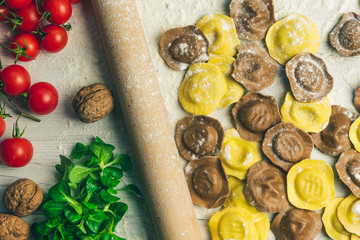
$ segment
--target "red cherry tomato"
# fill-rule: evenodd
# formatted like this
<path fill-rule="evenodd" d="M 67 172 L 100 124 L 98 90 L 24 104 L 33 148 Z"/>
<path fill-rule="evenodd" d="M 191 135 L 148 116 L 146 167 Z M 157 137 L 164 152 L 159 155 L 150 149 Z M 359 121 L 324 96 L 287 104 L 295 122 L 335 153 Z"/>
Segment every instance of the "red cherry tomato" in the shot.
<path fill-rule="evenodd" d="M 54 86 L 46 82 L 40 82 L 33 84 L 30 88 L 28 94 L 28 105 L 31 111 L 34 113 L 41 115 L 45 115 L 51 113 L 56 107 L 58 103 L 58 95 L 57 91 Z"/>
<path fill-rule="evenodd" d="M 47 33 L 44 38 L 44 39 L 40 40 L 40 46 L 45 50 L 52 53 L 58 52 L 62 50 L 66 45 L 68 41 L 68 37 L 67 32 L 64 28 L 56 25 L 50 25 L 44 27 L 42 32 Z"/>
<path fill-rule="evenodd" d="M 26 165 L 31 161 L 33 154 L 33 147 L 30 141 L 25 138 L 8 138 L 10 139 L 5 139 L 0 145 L 0 159 L 6 166 L 15 167 L 22 167 Z"/>
<path fill-rule="evenodd" d="M 12 9 L 21 9 L 25 8 L 30 4 L 32 0 L 5 0 L 5 2 L 6 6 L 7 6 Z"/>
<path fill-rule="evenodd" d="M 6 128 L 6 124 L 3 118 L 1 116 L 0 118 L 0 137 L 3 136 L 4 133 Z"/>
<path fill-rule="evenodd" d="M 7 6 L 4 6 L 2 5 L 0 6 L 0 12 L 2 15 L 0 15 L 0 22 L 3 22 L 7 20 L 4 16 L 8 17 L 9 14 L 9 8 Z M 4 15 L 3 17 L 2 15 Z"/>
<path fill-rule="evenodd" d="M 1 74 L 0 74 L 3 85 L 2 91 L 8 96 L 12 97 L 17 96 L 26 92 L 27 92 L 31 84 L 31 80 L 30 75 L 27 70 L 23 67 L 19 65 L 10 65 L 2 70 Z"/>
<path fill-rule="evenodd" d="M 70 0 L 71 5 L 72 4 L 76 4 L 81 2 L 83 0 Z"/>
<path fill-rule="evenodd" d="M 16 28 L 19 29 L 17 30 L 24 32 L 29 32 L 37 30 L 41 16 L 38 12 L 35 3 L 30 3 L 26 8 L 19 10 L 14 11 L 14 12 L 17 16 L 22 17 L 22 24 Z"/>
<path fill-rule="evenodd" d="M 10 49 L 16 49 L 18 45 L 23 48 L 27 45 L 27 48 L 25 52 L 27 55 L 34 59 L 38 56 L 40 49 L 40 47 L 37 38 L 33 35 L 29 33 L 21 33 L 17 35 L 11 40 L 10 47 Z M 30 59 L 24 56 L 20 56 L 19 59 L 21 61 L 32 61 L 32 59 Z M 16 55 L 17 54 L 13 53 L 15 57 Z"/>
<path fill-rule="evenodd" d="M 69 0 L 45 0 L 43 7 L 44 12 L 49 12 L 50 14 L 50 22 L 55 23 L 53 24 L 60 25 L 65 23 L 70 19 L 72 12 L 72 8 Z"/>

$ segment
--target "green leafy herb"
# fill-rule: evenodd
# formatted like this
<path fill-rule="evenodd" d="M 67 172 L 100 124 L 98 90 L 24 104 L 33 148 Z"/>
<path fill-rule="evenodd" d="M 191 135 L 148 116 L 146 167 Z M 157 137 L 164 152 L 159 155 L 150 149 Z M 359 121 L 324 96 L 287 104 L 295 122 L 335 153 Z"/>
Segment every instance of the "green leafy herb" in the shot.
<path fill-rule="evenodd" d="M 33 224 L 32 231 L 35 239 L 44 240 L 52 239 L 57 240 L 125 240 L 114 233 L 116 226 L 128 210 L 127 204 L 118 201 L 121 199 L 117 196 L 117 192 L 124 191 L 131 193 L 140 198 L 143 196 L 140 191 L 136 186 L 132 184 L 127 185 L 122 182 L 123 172 L 128 171 L 131 167 L 131 160 L 127 154 L 120 154 L 115 157 L 113 153 L 115 147 L 102 141 L 100 138 L 96 137 L 94 142 L 88 145 L 77 143 L 74 148 L 71 155 L 71 159 L 64 156 L 60 156 L 60 164 L 54 166 L 60 175 L 60 181 L 50 188 L 44 199 L 42 210 L 44 214 L 48 219 L 42 222 Z"/>

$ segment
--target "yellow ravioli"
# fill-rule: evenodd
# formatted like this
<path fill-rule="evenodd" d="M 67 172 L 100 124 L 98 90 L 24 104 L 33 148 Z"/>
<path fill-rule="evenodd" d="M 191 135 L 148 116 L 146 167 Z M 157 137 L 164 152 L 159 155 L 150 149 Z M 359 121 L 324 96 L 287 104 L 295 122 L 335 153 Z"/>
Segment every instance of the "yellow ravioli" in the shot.
<path fill-rule="evenodd" d="M 255 220 L 255 227 L 257 231 L 258 237 L 259 240 L 268 240 L 269 234 L 270 224 L 269 219 L 267 215 L 264 216 L 264 213 L 259 212 L 258 214 L 253 215 L 254 220 L 257 216 L 258 215 L 262 216 L 262 219 L 258 221 Z"/>
<path fill-rule="evenodd" d="M 360 199 L 355 196 L 354 194 L 351 194 L 343 200 L 338 207 L 337 212 L 337 213 L 339 220 L 342 224 L 346 230 L 357 235 L 360 235 Z"/>
<path fill-rule="evenodd" d="M 179 100 L 183 107 L 186 111 L 195 115 L 207 115 L 213 112 L 219 104 L 223 96 L 227 90 L 227 86 L 225 78 L 221 72 L 219 67 L 215 65 L 206 63 L 196 63 L 191 66 L 188 70 L 186 74 L 184 79 L 179 88 Z"/>
<path fill-rule="evenodd" d="M 326 232 L 332 239 L 341 240 L 350 240 L 351 234 L 351 233 L 346 230 L 340 222 L 337 215 L 337 209 L 340 203 L 344 198 L 335 198 L 330 204 L 326 206 L 322 219 Z"/>
<path fill-rule="evenodd" d="M 267 213 L 258 211 L 256 208 L 248 203 L 244 195 L 244 193 L 245 181 L 232 176 L 230 176 L 228 180 L 231 191 L 224 205 L 225 208 L 230 207 L 240 207 L 247 210 L 248 211 L 253 215 L 255 221 L 261 220 L 262 219 L 267 216 Z"/>
<path fill-rule="evenodd" d="M 268 31 L 265 39 L 267 47 L 272 58 L 273 58 L 281 64 L 284 65 L 289 60 L 297 54 L 306 52 L 316 54 L 319 49 L 320 45 L 320 36 L 319 36 L 316 24 L 311 20 L 302 15 L 298 15 L 294 14 L 289 16 L 284 19 L 277 22 L 270 27 Z"/>
<path fill-rule="evenodd" d="M 225 136 L 224 141 L 222 147 L 222 151 L 219 157 L 222 161 L 226 174 L 234 176 L 240 179 L 245 179 L 248 169 L 256 162 L 261 160 L 260 146 L 260 142 L 252 142 L 242 139 L 236 129 L 229 129 L 225 131 Z"/>
<path fill-rule="evenodd" d="M 216 65 L 219 67 L 226 80 L 227 86 L 227 91 L 224 95 L 220 102 L 219 107 L 224 108 L 228 106 L 233 103 L 237 102 L 242 96 L 244 92 L 244 88 L 237 82 L 231 77 L 231 75 L 233 71 L 233 64 L 235 60 L 233 57 L 227 56 L 221 56 L 213 58 L 208 62 L 208 63 Z"/>
<path fill-rule="evenodd" d="M 232 207 L 230 208 L 226 208 L 221 211 L 216 213 L 211 217 L 209 221 L 209 225 L 212 237 L 213 240 L 230 240 L 228 239 L 237 240 L 253 240 L 258 239 L 257 231 L 254 224 L 254 220 L 252 216 L 249 212 L 244 209 L 236 207 Z"/>
<path fill-rule="evenodd" d="M 237 51 L 236 49 L 240 42 L 237 36 L 235 27 L 233 19 L 227 16 L 220 14 L 211 14 L 205 16 L 198 22 L 196 26 L 201 29 L 209 41 L 209 54 L 220 55 L 234 56 Z"/>
<path fill-rule="evenodd" d="M 352 143 L 357 151 L 360 151 L 360 118 L 359 116 L 351 125 L 349 131 L 349 137 Z"/>
<path fill-rule="evenodd" d="M 302 209 L 313 210 L 318 210 L 330 203 L 333 199 L 335 194 L 334 183 L 334 175 L 331 166 L 327 162 L 320 160 L 305 159 L 298 163 L 293 166 L 289 171 L 287 177 L 287 190 L 288 198 L 291 204 L 298 208 Z"/>
<path fill-rule="evenodd" d="M 360 240 L 360 236 L 356 235 L 357 234 L 352 234 L 350 240 Z"/>
<path fill-rule="evenodd" d="M 288 92 L 286 95 L 285 100 L 281 108 L 281 114 L 285 122 L 292 122 L 296 126 L 302 130 L 306 132 L 312 132 L 317 133 L 323 130 L 328 124 L 330 118 L 331 112 L 331 105 L 328 97 L 323 98 L 325 99 L 305 103 L 297 101 L 293 96 L 291 92 Z"/>

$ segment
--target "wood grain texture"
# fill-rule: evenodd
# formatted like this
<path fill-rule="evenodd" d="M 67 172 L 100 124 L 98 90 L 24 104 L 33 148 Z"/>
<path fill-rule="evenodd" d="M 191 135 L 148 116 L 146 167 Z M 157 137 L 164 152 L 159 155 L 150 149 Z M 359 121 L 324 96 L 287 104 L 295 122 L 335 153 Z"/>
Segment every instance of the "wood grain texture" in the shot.
<path fill-rule="evenodd" d="M 116 147 L 115 154 L 126 153 L 134 155 L 130 145 L 129 138 L 118 100 L 116 98 L 115 109 L 105 118 L 92 124 L 86 124 L 78 120 L 71 106 L 72 100 L 78 90 L 85 86 L 98 82 L 104 83 L 115 93 L 115 88 L 113 84 L 110 69 L 90 1 L 85 1 L 73 6 L 73 15 L 70 21 L 73 29 L 68 33 L 69 41 L 64 50 L 56 54 L 41 52 L 36 61 L 26 63 L 18 62 L 30 72 L 32 83 L 46 81 L 52 84 L 57 88 L 59 95 L 59 104 L 57 108 L 52 114 L 45 116 L 38 116 L 43 120 L 39 123 L 23 118 L 19 122 L 21 128 L 27 127 L 24 136 L 30 140 L 34 147 L 34 156 L 31 162 L 26 167 L 17 169 L 6 167 L 0 163 L 0 199 L 7 186 L 17 179 L 27 177 L 39 184 L 46 191 L 58 181 L 54 165 L 60 162 L 59 154 L 69 156 L 76 142 L 89 143 L 93 137 L 98 136 L 108 143 L 112 144 Z M 129 205 L 129 210 L 117 227 L 116 231 L 120 237 L 137 240 L 152 240 L 156 239 L 152 220 L 146 202 L 130 195 L 125 193 L 119 193 L 121 200 Z M 143 189 L 137 169 L 135 165 L 130 172 L 126 172 L 123 179 L 125 183 L 134 183 Z M 8 104 L 7 111 L 14 117 L 6 119 L 7 129 L 5 134 L 0 141 L 11 136 L 12 124 L 16 121 L 17 114 Z M 0 27 L 0 42 L 6 44 L 10 42 L 10 28 L 3 23 Z M 0 53 L 4 67 L 13 64 L 13 57 L 1 49 Z M 30 223 L 29 224 L 45 219 L 39 210 L 24 219 Z M 7 211 L 0 200 L 0 212 L 3 213 Z"/>
<path fill-rule="evenodd" d="M 118 96 L 135 153 L 139 171 L 142 178 L 146 195 L 153 221 L 156 222 L 155 228 L 159 239 L 168 240 L 178 240 L 182 239 L 195 240 L 202 239 L 190 196 L 181 166 L 173 135 L 170 131 L 170 126 L 164 102 L 161 95 L 144 34 L 137 11 L 135 2 L 128 0 L 92 0 L 95 12 L 107 54 Z"/>

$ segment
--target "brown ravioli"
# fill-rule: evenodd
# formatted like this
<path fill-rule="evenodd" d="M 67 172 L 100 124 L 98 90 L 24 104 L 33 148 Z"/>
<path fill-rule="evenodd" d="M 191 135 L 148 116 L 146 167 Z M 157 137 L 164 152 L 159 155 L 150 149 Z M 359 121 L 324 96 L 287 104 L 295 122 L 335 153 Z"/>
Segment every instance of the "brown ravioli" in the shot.
<path fill-rule="evenodd" d="M 358 197 L 360 197 L 360 153 L 356 151 L 353 149 L 350 150 L 341 154 L 335 166 L 341 180 L 349 187 L 353 194 L 357 196 Z"/>
<path fill-rule="evenodd" d="M 320 233 L 322 226 L 321 216 L 317 212 L 294 208 L 291 208 L 278 214 L 273 221 L 271 225 L 271 229 L 277 239 L 286 240 L 312 240 Z"/>
<path fill-rule="evenodd" d="M 360 16 L 352 11 L 348 13 L 344 14 L 339 23 L 335 27 L 330 34 L 330 41 L 332 46 L 341 54 L 345 56 L 355 56 L 360 54 Z"/>
<path fill-rule="evenodd" d="M 288 209 L 290 205 L 287 199 L 286 188 L 286 176 L 285 172 L 270 164 L 265 161 L 260 161 L 251 166 L 248 172 L 246 184 L 244 190 L 244 194 L 247 201 L 256 208 L 260 211 L 264 211 L 268 212 L 275 213 Z"/>
<path fill-rule="evenodd" d="M 224 130 L 220 122 L 213 118 L 202 115 L 197 116 L 187 117 L 182 119 L 177 123 L 176 128 L 175 139 L 178 150 L 181 156 L 188 160 L 195 160 L 205 156 L 216 156 L 220 154 L 222 145 L 224 138 Z"/>
<path fill-rule="evenodd" d="M 287 171 L 295 164 L 300 161 L 304 159 L 310 158 L 313 147 L 313 141 L 310 135 L 298 128 L 293 124 L 289 122 L 285 122 L 276 125 L 268 130 L 265 135 L 264 140 L 262 145 L 262 149 L 264 153 L 274 164 Z"/>
<path fill-rule="evenodd" d="M 241 137 L 249 141 L 258 141 L 262 140 L 267 129 L 281 122 L 282 120 L 277 102 L 274 97 L 270 96 L 266 96 L 259 93 L 251 93 L 249 92 L 236 103 L 232 110 L 233 119 L 234 119 L 236 127 Z"/>
<path fill-rule="evenodd" d="M 354 106 L 359 113 L 360 111 L 360 86 L 356 89 L 355 93 L 354 102 Z"/>
<path fill-rule="evenodd" d="M 271 58 L 268 53 L 263 50 L 255 43 L 250 43 L 248 44 L 241 44 L 238 48 L 238 52 L 236 60 L 233 65 L 234 69 L 232 77 L 246 88 L 249 92 L 257 92 L 265 88 L 270 86 L 274 83 L 278 70 L 277 66 L 276 61 Z"/>
<path fill-rule="evenodd" d="M 309 102 L 322 99 L 326 97 L 329 94 L 333 87 L 333 80 L 332 76 L 328 72 L 325 64 L 322 59 L 310 53 L 302 53 L 297 55 L 289 61 L 286 65 L 286 74 L 290 82 L 290 86 L 295 99 L 301 102 Z"/>
<path fill-rule="evenodd" d="M 229 184 L 224 170 L 221 162 L 220 158 L 214 157 L 203 157 L 203 158 L 189 162 L 185 169 L 185 175 L 188 186 L 193 203 L 200 206 L 207 208 L 216 208 L 222 206 L 225 202 L 230 192 Z"/>
<path fill-rule="evenodd" d="M 269 27 L 275 22 L 273 0 L 232 0 L 230 4 L 230 17 L 233 18 L 236 28 L 238 37 L 245 40 L 258 41 L 264 38 Z"/>
<path fill-rule="evenodd" d="M 197 27 L 193 25 L 188 25 L 190 26 L 174 28 L 167 31 L 162 35 L 160 42 L 160 48 L 161 56 L 170 67 L 176 70 L 184 70 L 190 65 L 194 63 L 200 62 L 204 62 L 208 60 L 209 50 L 209 43 L 203 32 Z"/>
<path fill-rule="evenodd" d="M 357 115 L 347 109 L 337 105 L 332 105 L 332 112 L 330 118 L 329 123 L 326 128 L 319 133 L 311 133 L 315 146 L 321 151 L 326 154 L 337 156 L 343 152 L 350 150 L 352 146 L 348 134 L 351 123 L 357 118 Z"/>

